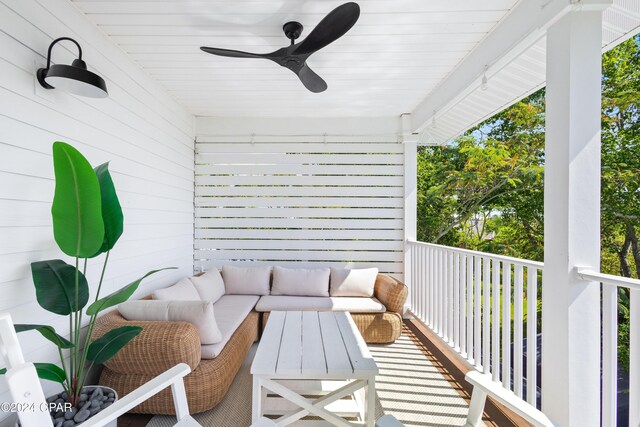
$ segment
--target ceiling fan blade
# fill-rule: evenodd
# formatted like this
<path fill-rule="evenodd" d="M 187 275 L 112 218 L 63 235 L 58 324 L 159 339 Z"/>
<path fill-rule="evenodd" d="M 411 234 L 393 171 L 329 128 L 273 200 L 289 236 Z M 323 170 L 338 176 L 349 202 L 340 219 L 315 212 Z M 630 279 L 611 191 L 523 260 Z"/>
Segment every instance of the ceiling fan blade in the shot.
<path fill-rule="evenodd" d="M 323 18 L 320 22 L 302 42 L 297 47 L 294 52 L 296 54 L 310 54 L 326 46 L 344 35 L 358 20 L 360 13 L 360 8 L 357 3 L 352 2 L 348 2 L 336 8 Z"/>
<path fill-rule="evenodd" d="M 201 50 L 208 53 L 220 56 L 239 58 L 268 58 L 267 54 L 257 54 L 253 53 L 234 50 L 225 49 L 208 47 L 200 47 Z"/>
<path fill-rule="evenodd" d="M 305 64 L 297 73 L 298 76 L 305 87 L 312 92 L 317 93 L 322 92 L 327 89 L 327 83 L 317 74 L 312 70 Z"/>

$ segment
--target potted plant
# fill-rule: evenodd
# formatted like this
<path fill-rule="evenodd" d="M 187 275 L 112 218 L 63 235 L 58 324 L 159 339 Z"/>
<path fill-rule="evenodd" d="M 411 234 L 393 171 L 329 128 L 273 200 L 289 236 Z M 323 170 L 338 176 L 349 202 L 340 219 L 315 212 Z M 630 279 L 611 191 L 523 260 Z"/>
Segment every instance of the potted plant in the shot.
<path fill-rule="evenodd" d="M 69 340 L 57 334 L 53 327 L 47 325 L 15 324 L 16 332 L 35 330 L 58 347 L 60 366 L 50 363 L 35 363 L 39 378 L 59 382 L 65 391 L 47 399 L 51 403 L 70 402 L 71 409 L 52 412 L 55 426 L 78 424 L 103 409 L 116 399 L 115 391 L 86 385 L 87 376 L 92 366 L 106 362 L 143 330 L 138 326 L 118 327 L 92 342 L 92 335 L 98 314 L 104 310 L 126 301 L 135 291 L 143 279 L 159 270 L 152 271 L 114 293 L 100 298 L 100 294 L 110 253 L 123 231 L 123 213 L 106 163 L 94 169 L 80 152 L 65 142 L 56 142 L 52 145 L 55 176 L 55 192 L 51 210 L 55 240 L 62 252 L 74 260 L 73 265 L 59 259 L 32 262 L 31 268 L 38 304 L 47 311 L 68 317 L 70 333 Z M 86 275 L 87 260 L 103 254 L 104 261 L 94 301 L 84 310 L 89 302 L 89 287 Z M 80 338 L 84 315 L 89 317 L 85 338 Z M 67 364 L 65 353 L 70 357 Z"/>

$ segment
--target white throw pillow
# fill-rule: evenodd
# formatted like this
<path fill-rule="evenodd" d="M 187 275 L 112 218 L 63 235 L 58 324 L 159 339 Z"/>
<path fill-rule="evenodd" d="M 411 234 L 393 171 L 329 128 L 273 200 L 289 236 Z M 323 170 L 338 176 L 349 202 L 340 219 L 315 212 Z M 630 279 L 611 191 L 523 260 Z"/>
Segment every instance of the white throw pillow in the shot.
<path fill-rule="evenodd" d="M 362 297 L 372 297 L 374 293 L 374 287 L 378 272 L 378 268 L 356 269 L 341 269 L 331 268 L 330 292 L 330 296 Z"/>
<path fill-rule="evenodd" d="M 183 321 L 191 323 L 195 326 L 199 333 L 201 344 L 214 344 L 222 341 L 222 335 L 219 329 L 215 318 L 213 304 L 211 301 L 203 301 L 136 300 L 125 302 L 119 305 L 118 310 L 126 320 L 151 321 Z"/>
<path fill-rule="evenodd" d="M 226 265 L 222 267 L 222 276 L 224 281 L 225 291 L 226 294 L 263 295 L 269 295 L 271 268 L 270 266 L 260 267 L 238 267 Z"/>
<path fill-rule="evenodd" d="M 187 278 L 183 278 L 174 285 L 167 288 L 159 289 L 155 290 L 152 295 L 152 299 L 157 300 L 182 300 L 193 301 L 201 299 L 199 294 L 192 282 Z"/>
<path fill-rule="evenodd" d="M 225 286 L 221 274 L 217 268 L 214 268 L 199 276 L 192 276 L 190 279 L 199 295 L 201 300 L 215 302 L 219 300 L 225 293 Z"/>
<path fill-rule="evenodd" d="M 273 283 L 271 291 L 271 295 L 311 296 L 329 297 L 329 284 L 330 268 L 310 269 L 292 269 L 275 266 L 273 270 Z"/>

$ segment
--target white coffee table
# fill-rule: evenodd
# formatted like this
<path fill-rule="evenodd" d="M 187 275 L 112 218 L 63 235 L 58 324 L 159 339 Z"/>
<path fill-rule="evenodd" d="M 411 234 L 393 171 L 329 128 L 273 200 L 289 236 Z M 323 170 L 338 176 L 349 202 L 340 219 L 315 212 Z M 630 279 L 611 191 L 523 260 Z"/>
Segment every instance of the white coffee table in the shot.
<path fill-rule="evenodd" d="M 267 393 L 277 394 L 286 401 L 281 415 L 276 421 L 277 426 L 285 426 L 295 422 L 308 415 L 320 417 L 333 425 L 343 427 L 362 426 L 373 427 L 375 422 L 375 377 L 378 373 L 378 368 L 349 313 L 341 312 L 290 312 L 271 312 L 251 367 L 253 378 L 252 416 L 254 421 L 258 419 L 265 413 Z M 358 404 L 358 412 L 361 422 L 356 424 L 327 409 L 327 406 L 348 395 L 354 395 L 354 402 Z M 321 395 L 322 390 L 317 390 L 318 384 L 339 382 L 340 386 Z M 312 393 L 315 397 L 304 397 Z"/>

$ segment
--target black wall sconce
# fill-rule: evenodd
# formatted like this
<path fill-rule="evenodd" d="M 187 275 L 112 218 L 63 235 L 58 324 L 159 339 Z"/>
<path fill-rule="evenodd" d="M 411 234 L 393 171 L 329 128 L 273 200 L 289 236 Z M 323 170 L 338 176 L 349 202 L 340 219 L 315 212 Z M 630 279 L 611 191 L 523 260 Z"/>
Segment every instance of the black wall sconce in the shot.
<path fill-rule="evenodd" d="M 37 72 L 37 79 L 42 86 L 47 89 L 60 89 L 76 95 L 95 98 L 104 98 L 108 96 L 106 84 L 103 78 L 92 72 L 87 70 L 87 65 L 82 59 L 82 50 L 80 46 L 74 39 L 67 37 L 62 37 L 53 41 L 48 48 L 47 61 L 46 68 L 40 68 Z M 72 65 L 58 64 L 51 65 L 51 54 L 53 46 L 57 43 L 64 40 L 72 41 L 77 46 L 79 53 L 78 58 L 73 61 Z"/>

